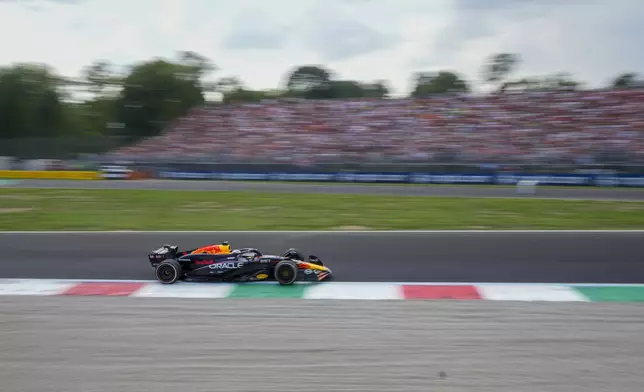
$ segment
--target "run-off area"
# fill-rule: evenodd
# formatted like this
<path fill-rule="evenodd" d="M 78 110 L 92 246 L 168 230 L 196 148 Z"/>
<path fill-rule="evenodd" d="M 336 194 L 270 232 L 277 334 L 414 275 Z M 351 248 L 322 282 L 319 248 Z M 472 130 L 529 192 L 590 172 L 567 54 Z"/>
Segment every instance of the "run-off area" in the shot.
<path fill-rule="evenodd" d="M 595 303 L 460 301 L 354 301 L 233 298 L 229 300 L 103 297 L 53 297 L 1 296 L 0 301 L 0 378 L 3 390 L 17 392 L 54 390 L 70 392 L 147 391 L 245 391 L 292 392 L 491 391 L 497 392 L 536 391 L 594 391 L 629 392 L 642 390 L 643 324 L 641 304 Z"/>

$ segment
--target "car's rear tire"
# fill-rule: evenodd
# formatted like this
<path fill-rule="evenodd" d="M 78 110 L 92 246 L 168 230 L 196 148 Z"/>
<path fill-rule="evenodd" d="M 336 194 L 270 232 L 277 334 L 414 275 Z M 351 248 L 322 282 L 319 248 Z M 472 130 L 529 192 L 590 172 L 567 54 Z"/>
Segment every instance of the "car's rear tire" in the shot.
<path fill-rule="evenodd" d="M 274 269 L 274 275 L 275 279 L 279 284 L 284 285 L 290 285 L 294 283 L 297 279 L 298 273 L 298 265 L 294 262 L 290 260 L 283 260 L 276 265 Z"/>
<path fill-rule="evenodd" d="M 159 264 L 156 268 L 156 276 L 158 281 L 163 284 L 173 284 L 181 278 L 182 274 L 182 267 L 177 261 L 173 260 L 166 260 Z"/>

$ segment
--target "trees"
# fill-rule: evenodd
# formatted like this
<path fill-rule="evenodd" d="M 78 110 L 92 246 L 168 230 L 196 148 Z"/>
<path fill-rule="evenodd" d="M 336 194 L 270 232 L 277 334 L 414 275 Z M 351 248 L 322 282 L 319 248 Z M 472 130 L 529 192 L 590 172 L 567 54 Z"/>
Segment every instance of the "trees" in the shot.
<path fill-rule="evenodd" d="M 203 69 L 193 64 L 175 63 L 161 59 L 156 59 L 133 66 L 129 75 L 123 80 L 122 90 L 116 102 L 116 120 L 124 124 L 127 136 L 135 139 L 157 135 L 168 122 L 186 113 L 190 108 L 204 103 L 203 89 L 200 84 Z"/>
<path fill-rule="evenodd" d="M 523 78 L 519 80 L 505 82 L 500 88 L 501 93 L 509 90 L 514 91 L 546 91 L 566 89 L 571 90 L 577 89 L 582 83 L 576 80 L 569 73 L 563 72 L 552 74 L 551 75 Z"/>
<path fill-rule="evenodd" d="M 389 89 L 384 81 L 378 81 L 371 83 L 366 83 L 350 80 L 332 80 L 328 96 L 323 98 L 338 99 L 363 98 L 386 98 L 389 94 Z"/>
<path fill-rule="evenodd" d="M 20 64 L 0 69 L 0 138 L 52 137 L 88 134 L 111 134 L 109 124 L 118 123 L 123 125 L 118 135 L 135 139 L 158 134 L 166 123 L 182 115 L 190 108 L 204 103 L 203 91 L 209 89 L 203 78 L 217 68 L 208 59 L 194 52 L 179 52 L 174 60 L 155 59 L 132 66 L 126 75 L 119 75 L 110 62 L 102 60 L 96 61 L 85 68 L 80 79 L 62 78 L 49 67 L 36 64 Z M 78 102 L 71 101 L 65 89 L 81 87 L 91 94 L 91 98 Z"/>
<path fill-rule="evenodd" d="M 330 88 L 331 80 L 331 73 L 323 67 L 315 65 L 305 65 L 296 67 L 288 74 L 286 86 L 288 92 L 294 95 L 301 95 L 315 91 L 321 92 Z"/>
<path fill-rule="evenodd" d="M 323 67 L 315 65 L 296 66 L 287 74 L 286 81 L 286 96 L 313 99 L 337 99 L 360 98 L 385 98 L 389 93 L 389 89 L 384 81 L 380 80 L 372 83 L 367 83 L 351 80 L 343 80 L 335 79 L 331 71 Z"/>
<path fill-rule="evenodd" d="M 247 89 L 238 77 L 230 76 L 221 78 L 216 84 L 215 90 L 222 95 L 222 99 L 223 103 L 256 102 L 269 97 L 269 93 L 265 91 Z"/>
<path fill-rule="evenodd" d="M 232 76 L 228 76 L 222 78 L 217 82 L 215 87 L 216 91 L 220 93 L 225 96 L 225 95 L 230 94 L 238 90 L 243 89 L 243 84 L 241 80 L 237 77 Z"/>
<path fill-rule="evenodd" d="M 511 53 L 497 53 L 489 56 L 485 61 L 482 68 L 483 79 L 489 83 L 496 84 L 499 92 L 503 93 L 509 90 L 516 91 L 542 91 L 566 89 L 571 90 L 579 89 L 583 83 L 577 80 L 569 72 L 561 72 L 539 76 L 524 77 L 517 80 L 511 80 L 509 77 L 516 69 L 520 61 L 519 55 Z"/>
<path fill-rule="evenodd" d="M 449 71 L 440 71 L 436 73 L 420 72 L 415 74 L 414 79 L 415 86 L 411 95 L 414 97 L 421 97 L 426 95 L 447 93 L 452 92 L 467 92 L 471 90 L 467 83 L 456 74 Z"/>
<path fill-rule="evenodd" d="M 362 86 L 365 96 L 369 98 L 387 98 L 390 94 L 390 88 L 385 80 L 378 80 L 372 83 L 364 83 Z"/>
<path fill-rule="evenodd" d="M 83 81 L 90 86 L 90 91 L 96 95 L 101 95 L 105 93 L 105 88 L 109 87 L 120 86 L 122 82 L 121 78 L 113 71 L 111 62 L 103 60 L 99 60 L 84 68 L 82 73 Z"/>
<path fill-rule="evenodd" d="M 334 89 L 337 90 L 338 86 L 332 83 L 332 76 L 331 72 L 322 66 L 314 65 L 298 66 L 288 73 L 286 80 L 286 89 L 285 96 L 312 99 L 324 99 L 333 98 L 334 93 Z"/>
<path fill-rule="evenodd" d="M 214 64 L 207 58 L 195 52 L 189 51 L 182 51 L 177 54 L 179 64 L 184 67 L 186 73 L 184 75 L 192 79 L 194 83 L 201 83 L 206 75 L 217 70 L 217 66 Z"/>
<path fill-rule="evenodd" d="M 122 89 L 123 75 L 118 74 L 115 70 L 113 65 L 109 61 L 101 60 L 97 60 L 83 69 L 82 74 L 82 79 L 66 82 L 70 84 L 87 88 L 92 97 L 77 104 L 70 104 L 70 110 L 75 111 L 76 128 L 78 128 L 78 132 L 84 135 L 100 135 L 106 133 L 109 128 L 109 124 L 114 121 L 115 117 L 118 92 Z"/>
<path fill-rule="evenodd" d="M 636 86 L 641 86 L 643 82 L 637 80 L 638 74 L 636 73 L 625 73 L 618 76 L 613 80 L 612 85 L 613 88 L 630 88 Z"/>
<path fill-rule="evenodd" d="M 496 84 L 500 87 L 502 84 L 516 68 L 520 61 L 518 54 L 508 53 L 497 53 L 499 54 L 494 54 L 487 58 L 482 68 L 483 77 L 486 82 Z"/>
<path fill-rule="evenodd" d="M 61 101 L 63 93 L 61 82 L 62 78 L 54 73 L 52 69 L 46 65 L 26 63 L 0 69 L 0 138 L 45 137 L 54 137 L 63 135 L 66 131 L 66 116 L 65 109 Z"/>

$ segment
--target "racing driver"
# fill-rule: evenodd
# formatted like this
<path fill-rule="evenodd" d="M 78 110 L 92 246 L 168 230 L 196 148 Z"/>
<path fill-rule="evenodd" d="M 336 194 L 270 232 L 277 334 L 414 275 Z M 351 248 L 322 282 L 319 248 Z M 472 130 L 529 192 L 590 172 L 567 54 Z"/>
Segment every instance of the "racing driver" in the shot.
<path fill-rule="evenodd" d="M 222 244 L 218 244 L 205 246 L 197 249 L 192 252 L 192 254 L 231 254 L 231 249 L 230 245 L 228 241 L 224 241 Z"/>

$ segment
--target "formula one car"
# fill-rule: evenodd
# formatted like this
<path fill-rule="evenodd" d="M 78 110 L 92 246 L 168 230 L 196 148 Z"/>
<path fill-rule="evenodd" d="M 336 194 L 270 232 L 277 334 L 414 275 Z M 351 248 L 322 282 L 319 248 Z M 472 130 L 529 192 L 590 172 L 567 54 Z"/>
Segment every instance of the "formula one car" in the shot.
<path fill-rule="evenodd" d="M 244 248 L 232 250 L 227 242 L 216 244 L 179 252 L 179 247 L 175 245 L 164 245 L 148 254 L 149 261 L 155 269 L 157 280 L 163 284 L 172 284 L 181 280 L 188 280 L 211 279 L 226 282 L 276 281 L 282 285 L 290 285 L 297 281 L 321 282 L 331 279 L 332 271 L 316 256 L 310 255 L 306 262 L 300 253 L 294 247 L 289 249 L 281 255 L 265 255 L 256 248 Z"/>

